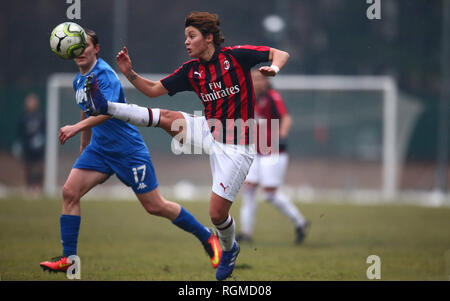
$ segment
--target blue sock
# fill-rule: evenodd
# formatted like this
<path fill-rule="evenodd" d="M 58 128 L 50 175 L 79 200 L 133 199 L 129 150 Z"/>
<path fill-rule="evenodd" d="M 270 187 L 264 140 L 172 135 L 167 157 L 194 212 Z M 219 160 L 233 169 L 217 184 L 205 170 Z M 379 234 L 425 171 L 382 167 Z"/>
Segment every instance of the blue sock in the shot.
<path fill-rule="evenodd" d="M 61 215 L 60 219 L 61 235 L 61 240 L 63 247 L 63 255 L 64 257 L 72 255 L 76 255 L 77 251 L 77 240 L 79 232 L 81 217 L 73 215 Z"/>
<path fill-rule="evenodd" d="M 211 234 L 209 230 L 204 226 L 197 221 L 191 214 L 182 207 L 179 216 L 172 223 L 184 230 L 193 234 L 203 243 L 207 241 Z"/>

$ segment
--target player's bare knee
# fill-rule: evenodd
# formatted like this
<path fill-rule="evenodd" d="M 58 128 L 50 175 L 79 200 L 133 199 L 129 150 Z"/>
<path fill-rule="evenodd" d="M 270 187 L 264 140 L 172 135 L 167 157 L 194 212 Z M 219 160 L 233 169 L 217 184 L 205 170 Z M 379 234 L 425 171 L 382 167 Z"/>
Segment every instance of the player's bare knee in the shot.
<path fill-rule="evenodd" d="M 159 216 L 163 216 L 164 214 L 164 207 L 162 204 L 158 203 L 149 203 L 144 206 L 147 212 L 152 215 Z"/>
<path fill-rule="evenodd" d="M 210 207 L 210 213 L 209 211 L 210 217 L 210 218 L 213 224 L 219 224 L 224 222 L 228 217 L 228 212 L 222 211 L 224 210 L 211 209 Z"/>
<path fill-rule="evenodd" d="M 170 110 L 164 109 L 160 109 L 160 124 L 159 122 L 160 127 L 170 127 L 170 126 L 176 117 L 175 112 Z"/>
<path fill-rule="evenodd" d="M 171 131 L 171 124 L 172 126 L 174 116 L 172 111 L 165 109 L 160 109 L 160 119 L 158 124 L 158 128 L 159 127 L 167 132 L 172 135 Z"/>
<path fill-rule="evenodd" d="M 184 129 L 185 125 L 185 121 L 182 113 L 178 111 L 174 111 L 162 109 L 160 109 L 160 119 L 158 127 L 162 128 L 164 130 L 172 136 L 174 136 L 178 134 Z"/>
<path fill-rule="evenodd" d="M 80 200 L 80 196 L 78 192 L 70 186 L 66 184 L 66 185 L 63 186 L 62 190 L 63 202 L 68 205 L 72 205 L 77 204 Z"/>
<path fill-rule="evenodd" d="M 172 113 L 173 111 L 166 109 L 160 109 L 160 119 L 163 120 L 170 121 L 170 120 L 172 117 Z"/>

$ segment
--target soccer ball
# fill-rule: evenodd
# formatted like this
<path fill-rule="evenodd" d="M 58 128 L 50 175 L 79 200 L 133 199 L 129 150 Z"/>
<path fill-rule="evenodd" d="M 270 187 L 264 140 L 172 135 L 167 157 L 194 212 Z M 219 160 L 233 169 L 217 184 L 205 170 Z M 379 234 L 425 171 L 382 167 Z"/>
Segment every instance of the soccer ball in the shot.
<path fill-rule="evenodd" d="M 60 57 L 64 59 L 72 59 L 77 57 L 81 55 L 84 51 L 87 46 L 87 37 L 85 32 L 83 28 L 77 24 L 72 22 L 64 22 L 55 27 L 52 32 L 50 38 L 50 46 L 53 52 Z"/>

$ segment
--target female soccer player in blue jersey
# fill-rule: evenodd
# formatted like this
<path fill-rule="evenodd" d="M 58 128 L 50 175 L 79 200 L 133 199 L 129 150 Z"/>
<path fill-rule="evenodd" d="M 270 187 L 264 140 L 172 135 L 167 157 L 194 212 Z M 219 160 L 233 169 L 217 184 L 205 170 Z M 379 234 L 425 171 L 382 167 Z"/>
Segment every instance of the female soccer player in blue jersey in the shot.
<path fill-rule="evenodd" d="M 76 254 L 78 237 L 81 219 L 80 214 L 80 198 L 95 186 L 102 183 L 114 174 L 126 185 L 131 187 L 144 208 L 151 214 L 167 218 L 180 228 L 193 234 L 200 240 L 211 259 L 213 267 L 217 267 L 221 254 L 220 244 L 216 234 L 202 225 L 188 212 L 178 204 L 167 200 L 160 194 L 157 181 L 149 152 L 138 130 L 132 125 L 117 119 L 112 119 L 108 116 L 86 116 L 82 112 L 82 120 L 75 124 L 62 127 L 59 132 L 59 138 L 61 145 L 81 131 L 81 140 L 80 155 L 76 161 L 63 187 L 63 206 L 60 220 L 63 255 L 40 264 L 44 270 L 59 271 L 66 271 L 70 265 L 68 257 Z M 111 67 L 102 58 L 97 58 L 100 48 L 97 35 L 91 30 L 86 30 L 88 37 L 88 45 L 83 54 L 74 60 L 80 71 L 74 80 L 73 87 L 76 93 L 76 100 L 79 106 L 85 111 L 85 100 L 84 85 L 86 77 L 93 73 L 97 76 L 99 89 L 107 97 L 121 103 L 125 103 L 124 91 L 117 76 Z"/>
<path fill-rule="evenodd" d="M 193 59 L 185 63 L 170 75 L 159 81 L 152 81 L 139 76 L 132 68 L 131 60 L 125 47 L 117 56 L 118 68 L 138 90 L 151 98 L 167 94 L 171 96 L 181 91 L 194 91 L 204 104 L 204 116 L 197 117 L 181 112 L 177 112 L 161 109 L 152 109 L 131 105 L 120 104 L 106 101 L 112 99 L 97 92 L 95 80 L 89 94 L 93 112 L 110 115 L 138 126 L 157 126 L 165 130 L 171 135 L 182 140 L 184 144 L 202 145 L 210 155 L 210 160 L 213 182 L 209 211 L 210 217 L 218 232 L 223 248 L 222 258 L 216 273 L 216 279 L 221 280 L 228 278 L 232 273 L 240 249 L 235 240 L 235 223 L 229 212 L 234 199 L 246 177 L 254 156 L 252 149 L 252 121 L 254 117 L 254 93 L 250 69 L 259 63 L 272 61 L 272 65 L 258 68 L 264 76 L 275 76 L 286 63 L 289 57 L 287 52 L 268 47 L 249 46 L 221 47 L 224 39 L 221 33 L 218 15 L 206 12 L 193 12 L 185 19 L 185 45 L 188 55 Z"/>

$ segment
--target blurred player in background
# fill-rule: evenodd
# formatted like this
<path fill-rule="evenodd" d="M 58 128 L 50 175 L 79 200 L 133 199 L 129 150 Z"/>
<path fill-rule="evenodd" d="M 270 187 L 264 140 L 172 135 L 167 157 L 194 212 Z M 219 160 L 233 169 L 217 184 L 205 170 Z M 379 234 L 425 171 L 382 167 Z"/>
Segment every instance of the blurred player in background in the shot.
<path fill-rule="evenodd" d="M 292 124 L 292 120 L 286 109 L 284 102 L 280 94 L 276 90 L 271 87 L 270 81 L 257 70 L 252 70 L 252 75 L 256 101 L 255 106 L 255 118 L 258 124 L 257 154 L 250 168 L 244 184 L 242 202 L 240 213 L 240 222 L 241 228 L 239 233 L 236 238 L 239 242 L 250 242 L 252 238 L 255 217 L 258 203 L 255 196 L 258 185 L 263 188 L 265 199 L 277 208 L 295 224 L 296 242 L 298 245 L 304 240 L 307 223 L 305 219 L 294 204 L 283 194 L 279 191 L 279 187 L 283 184 L 285 173 L 288 165 L 287 142 L 288 134 Z M 271 145 L 272 141 L 275 142 L 279 141 L 279 151 Z M 271 126 L 274 120 L 279 122 L 279 127 L 272 129 Z"/>
<path fill-rule="evenodd" d="M 215 277 L 222 281 L 231 275 L 240 249 L 235 240 L 235 223 L 229 212 L 236 195 L 248 172 L 254 156 L 252 149 L 252 123 L 254 115 L 254 94 L 250 70 L 254 66 L 260 63 L 271 61 L 272 65 L 259 68 L 259 72 L 266 76 L 275 76 L 286 63 L 289 57 L 287 52 L 264 46 L 246 46 L 220 47 L 224 40 L 220 28 L 220 22 L 217 15 L 206 12 L 194 12 L 189 14 L 185 20 L 185 45 L 188 55 L 193 59 L 185 63 L 171 74 L 160 81 L 152 81 L 139 76 L 132 68 L 131 60 L 125 47 L 117 56 L 118 68 L 138 90 L 149 97 L 156 97 L 166 94 L 172 95 L 184 91 L 194 91 L 204 104 L 204 116 L 197 117 L 181 112 L 108 102 L 102 93 L 97 93 L 95 82 L 90 93 L 92 97 L 94 110 L 140 126 L 158 126 L 176 138 L 181 138 L 184 144 L 202 145 L 210 155 L 210 162 L 213 180 L 209 211 L 210 217 L 218 232 L 223 248 L 222 257 Z"/>
<path fill-rule="evenodd" d="M 178 204 L 167 200 L 160 194 L 154 168 L 147 148 L 139 132 L 134 126 L 117 119 L 112 119 L 108 116 L 86 116 L 82 110 L 81 121 L 75 124 L 62 127 L 59 132 L 59 138 L 61 145 L 81 131 L 81 138 L 80 155 L 74 165 L 63 188 L 63 206 L 60 220 L 63 255 L 40 264 L 44 270 L 57 271 L 66 271 L 69 265 L 68 257 L 77 253 L 77 242 L 81 220 L 80 213 L 80 198 L 97 185 L 106 181 L 114 173 L 125 185 L 130 186 L 143 206 L 150 214 L 167 218 L 180 228 L 193 234 L 200 240 L 211 259 L 213 267 L 217 267 L 220 260 L 221 250 L 219 240 L 215 233 L 202 225 L 188 212 Z M 86 77 L 95 72 L 98 77 L 98 87 L 108 98 L 125 104 L 124 91 L 117 76 L 111 67 L 103 60 L 97 57 L 100 47 L 97 35 L 92 30 L 86 29 L 88 37 L 88 45 L 83 54 L 74 60 L 80 72 L 75 78 L 73 84 L 78 105 L 85 111 L 85 101 L 84 85 Z"/>
<path fill-rule="evenodd" d="M 37 95 L 33 93 L 26 95 L 24 106 L 25 104 L 25 112 L 20 122 L 19 129 L 22 153 L 25 165 L 25 173 L 27 189 L 32 196 L 36 196 L 40 194 L 42 189 L 43 171 L 43 165 L 45 146 L 45 131 L 46 125 L 45 118 L 39 109 L 39 99 Z"/>

